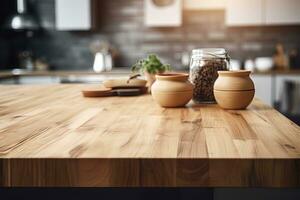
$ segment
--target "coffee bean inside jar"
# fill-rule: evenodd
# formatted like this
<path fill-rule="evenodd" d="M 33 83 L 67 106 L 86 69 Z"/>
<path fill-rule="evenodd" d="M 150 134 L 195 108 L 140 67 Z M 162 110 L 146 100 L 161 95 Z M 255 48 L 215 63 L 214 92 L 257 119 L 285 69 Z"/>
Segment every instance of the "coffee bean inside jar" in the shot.
<path fill-rule="evenodd" d="M 194 49 L 192 52 L 192 56 L 190 66 L 190 80 L 193 85 L 194 83 L 193 97 L 193 101 L 197 103 L 215 103 L 215 100 L 213 92 L 213 88 L 215 80 L 219 77 L 217 72 L 221 70 L 225 71 L 229 70 L 229 61 L 230 59 L 228 55 L 226 50 L 221 48 L 207 48 L 205 49 Z"/>

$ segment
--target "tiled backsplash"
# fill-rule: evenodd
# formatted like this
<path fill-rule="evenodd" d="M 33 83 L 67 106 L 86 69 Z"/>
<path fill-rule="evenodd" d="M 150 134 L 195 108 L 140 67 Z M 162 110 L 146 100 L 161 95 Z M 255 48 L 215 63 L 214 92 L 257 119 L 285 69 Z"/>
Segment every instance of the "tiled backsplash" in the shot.
<path fill-rule="evenodd" d="M 103 7 L 101 11 L 101 25 L 97 31 L 79 32 L 55 31 L 54 0 L 47 0 L 37 1 L 31 0 L 36 3 L 41 22 L 45 30 L 43 33 L 34 37 L 31 43 L 33 49 L 37 57 L 45 57 L 49 63 L 59 69 L 91 69 L 93 62 L 93 56 L 89 49 L 89 45 L 94 41 L 99 40 L 107 40 L 119 51 L 119 56 L 116 61 L 116 66 L 129 66 L 135 62 L 138 58 L 146 56 L 149 53 L 157 53 L 164 61 L 173 65 L 177 68 L 181 68 L 181 53 L 186 51 L 190 52 L 193 48 L 206 47 L 223 47 L 228 49 L 232 58 L 243 60 L 250 57 L 265 56 L 272 56 L 276 42 L 282 42 L 287 49 L 297 48 L 300 47 L 300 26 L 266 27 L 249 27 L 229 28 L 225 26 L 224 21 L 225 11 L 221 10 L 209 11 L 183 11 L 183 26 L 176 28 L 149 28 L 144 26 L 143 21 L 143 0 L 132 0 L 128 1 L 120 0 L 104 0 Z"/>

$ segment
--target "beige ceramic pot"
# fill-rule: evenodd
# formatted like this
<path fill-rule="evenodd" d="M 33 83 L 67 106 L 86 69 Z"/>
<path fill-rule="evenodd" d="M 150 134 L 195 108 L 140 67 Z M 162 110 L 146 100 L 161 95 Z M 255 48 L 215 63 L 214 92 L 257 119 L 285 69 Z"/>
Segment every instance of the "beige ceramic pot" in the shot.
<path fill-rule="evenodd" d="M 188 74 L 180 73 L 170 73 L 166 74 L 160 74 L 156 75 L 156 80 L 152 86 L 151 88 L 151 92 L 154 99 L 157 103 L 163 107 L 180 107 L 185 105 L 191 100 L 193 92 L 193 86 L 188 80 Z"/>
<path fill-rule="evenodd" d="M 225 109 L 245 109 L 252 101 L 255 93 L 255 89 L 254 84 L 249 75 L 250 75 L 251 71 L 245 70 L 240 70 L 236 71 L 218 71 L 219 76 L 214 85 L 214 95 L 219 106 Z"/>

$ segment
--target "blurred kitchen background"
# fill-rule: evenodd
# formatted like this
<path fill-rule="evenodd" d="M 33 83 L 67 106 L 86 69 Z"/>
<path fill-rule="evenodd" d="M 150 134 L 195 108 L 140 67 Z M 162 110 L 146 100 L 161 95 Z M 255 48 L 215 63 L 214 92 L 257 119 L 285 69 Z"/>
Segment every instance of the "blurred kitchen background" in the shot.
<path fill-rule="evenodd" d="M 294 0 L 123 0 L 2 0 L 0 11 L 0 84 L 38 84 L 63 83 L 100 82 L 111 77 L 120 77 L 129 75 L 129 67 L 139 59 L 150 53 L 155 53 L 165 62 L 171 64 L 175 70 L 188 71 L 191 50 L 196 48 L 215 47 L 222 47 L 228 50 L 232 60 L 230 65 L 234 69 L 249 69 L 255 72 L 252 76 L 256 86 L 256 96 L 260 98 L 266 103 L 276 108 L 298 124 L 300 119 L 300 0 Z"/>

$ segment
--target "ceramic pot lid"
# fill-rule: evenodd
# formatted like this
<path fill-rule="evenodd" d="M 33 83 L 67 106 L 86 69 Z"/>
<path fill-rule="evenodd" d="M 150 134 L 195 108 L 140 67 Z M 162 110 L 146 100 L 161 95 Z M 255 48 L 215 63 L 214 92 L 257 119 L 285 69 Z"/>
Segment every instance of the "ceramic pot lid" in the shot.
<path fill-rule="evenodd" d="M 172 93 L 189 91 L 193 90 L 193 86 L 188 80 L 189 75 L 184 73 L 164 73 L 162 74 L 157 74 L 156 76 L 156 80 L 152 86 L 152 88 L 154 87 L 157 93 L 158 92 L 165 92 L 169 93 L 172 92 Z"/>
<path fill-rule="evenodd" d="M 240 91 L 249 90 L 254 90 L 255 87 L 253 82 L 249 76 L 251 72 L 252 71 L 246 70 L 239 70 L 235 71 L 218 71 L 219 76 L 214 85 L 214 90 Z"/>

